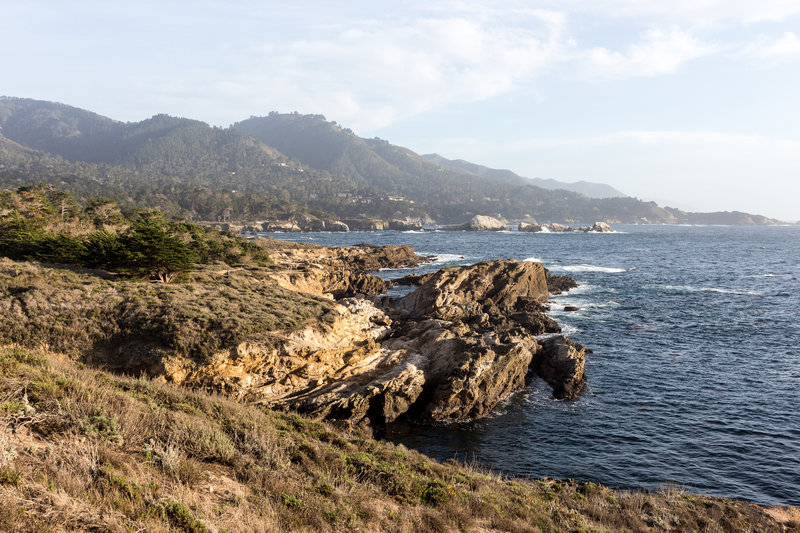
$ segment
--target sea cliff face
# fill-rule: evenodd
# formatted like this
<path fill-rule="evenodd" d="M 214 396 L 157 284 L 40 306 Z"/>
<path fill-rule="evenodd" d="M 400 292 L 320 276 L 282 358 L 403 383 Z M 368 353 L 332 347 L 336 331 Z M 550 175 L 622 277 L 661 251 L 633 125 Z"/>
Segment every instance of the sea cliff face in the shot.
<path fill-rule="evenodd" d="M 544 314 L 548 293 L 548 272 L 538 263 L 501 260 L 442 270 L 426 277 L 418 288 L 399 300 L 377 297 L 391 284 L 368 274 L 370 270 L 414 266 L 426 261 L 407 246 L 303 247 L 277 245 L 270 252 L 277 265 L 267 268 L 200 270 L 188 283 L 166 286 L 143 282 L 103 280 L 89 273 L 59 273 L 45 267 L 25 263 L 26 276 L 16 276 L 10 293 L 8 320 L 17 315 L 36 340 L 57 347 L 66 332 L 51 325 L 66 321 L 89 333 L 71 345 L 74 356 L 92 364 L 129 372 L 143 372 L 167 381 L 222 393 L 243 401 L 296 410 L 321 419 L 345 419 L 354 422 L 391 422 L 402 416 L 443 421 L 484 417 L 502 400 L 537 374 L 553 386 L 557 398 L 570 398 L 579 392 L 584 380 L 583 348 L 573 343 L 536 340 L 538 335 L 559 333 L 559 325 Z M 18 272 L 21 264 L 7 262 L 6 270 Z M 25 315 L 29 309 L 36 309 L 36 317 Z"/>

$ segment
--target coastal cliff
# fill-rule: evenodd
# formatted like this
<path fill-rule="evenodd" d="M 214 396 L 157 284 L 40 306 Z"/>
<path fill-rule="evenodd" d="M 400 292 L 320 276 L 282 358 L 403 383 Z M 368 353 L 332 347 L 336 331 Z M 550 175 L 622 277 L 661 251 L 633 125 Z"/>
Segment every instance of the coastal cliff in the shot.
<path fill-rule="evenodd" d="M 583 348 L 558 334 L 559 326 L 545 315 L 548 293 L 569 288 L 575 280 L 550 275 L 538 262 L 494 261 L 447 269 L 417 278 L 418 289 L 399 299 L 364 297 L 378 288 L 362 268 L 419 264 L 424 260 L 405 247 L 324 248 L 263 241 L 275 262 L 269 266 L 204 264 L 178 285 L 115 278 L 102 271 L 0 259 L 0 499 L 0 530 L 28 532 L 45 530 L 258 531 L 648 531 L 796 531 L 800 513 L 789 507 L 764 508 L 732 500 L 691 495 L 675 488 L 652 493 L 615 490 L 591 483 L 545 479 L 513 481 L 453 462 L 439 463 L 406 448 L 371 439 L 368 427 L 355 421 L 388 422 L 402 416 L 441 421 L 479 418 L 537 374 L 550 384 L 557 399 L 576 395 L 584 383 Z M 253 409 L 253 403 L 275 408 Z"/>
<path fill-rule="evenodd" d="M 318 418 L 383 423 L 405 416 L 440 421 L 480 418 L 537 374 L 552 385 L 558 399 L 574 398 L 584 381 L 583 348 L 576 344 L 571 357 L 566 359 L 551 341 L 541 343 L 536 336 L 560 332 L 558 324 L 544 314 L 548 293 L 548 272 L 538 263 L 501 260 L 442 270 L 426 277 L 423 284 L 402 299 L 366 298 L 383 293 L 391 283 L 367 273 L 372 270 L 415 266 L 428 260 L 406 246 L 306 247 L 271 243 L 270 254 L 274 264 L 268 267 L 224 268 L 209 266 L 197 270 L 186 283 L 167 286 L 145 282 L 106 279 L 86 271 L 65 271 L 31 263 L 16 263 L 6 259 L 1 265 L 8 278 L 0 328 L 11 341 L 56 347 L 90 364 L 129 373 L 141 372 L 169 382 L 219 392 L 238 399 L 275 408 L 289 408 Z"/>

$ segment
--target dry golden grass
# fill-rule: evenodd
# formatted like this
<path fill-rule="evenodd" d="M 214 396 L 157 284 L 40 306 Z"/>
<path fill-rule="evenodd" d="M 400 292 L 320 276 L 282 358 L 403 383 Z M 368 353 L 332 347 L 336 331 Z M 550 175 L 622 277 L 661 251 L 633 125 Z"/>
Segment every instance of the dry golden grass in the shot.
<path fill-rule="evenodd" d="M 144 367 L 130 367 L 133 352 L 140 351 L 141 358 L 152 360 L 167 352 L 202 360 L 210 353 L 232 347 L 243 341 L 268 343 L 278 335 L 324 319 L 334 304 L 329 300 L 283 289 L 270 282 L 263 267 L 234 268 L 208 265 L 194 273 L 186 283 L 170 285 L 144 281 L 116 280 L 82 269 L 55 267 L 0 258 L 0 342 L 12 342 L 31 347 L 45 347 L 74 356 L 89 356 L 102 351 L 105 362 L 113 364 L 106 355 L 125 352 L 127 371 L 136 373 Z"/>
<path fill-rule="evenodd" d="M 656 493 L 615 491 L 599 485 L 555 480 L 515 481 L 452 462 L 441 464 L 405 448 L 373 440 L 364 427 L 334 427 L 291 414 L 274 412 L 140 378 L 121 377 L 88 368 L 50 352 L 8 346 L 0 349 L 0 532 L 119 531 L 258 532 L 331 531 L 537 531 L 541 532 L 670 531 L 786 531 L 785 527 L 760 508 L 740 502 L 690 495 L 673 488 Z"/>

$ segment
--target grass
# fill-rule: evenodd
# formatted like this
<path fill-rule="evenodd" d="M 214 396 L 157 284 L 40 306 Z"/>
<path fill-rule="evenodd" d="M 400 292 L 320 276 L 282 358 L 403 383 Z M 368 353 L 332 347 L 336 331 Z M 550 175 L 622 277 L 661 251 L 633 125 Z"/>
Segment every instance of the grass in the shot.
<path fill-rule="evenodd" d="M 0 413 L 0 532 L 82 531 L 289 532 L 300 531 L 478 531 L 599 532 L 622 531 L 784 531 L 784 527 L 758 507 L 735 501 L 688 494 L 674 487 L 655 492 L 616 491 L 596 484 L 561 480 L 509 480 L 475 466 L 436 462 L 414 451 L 371 439 L 368 428 L 326 425 L 291 413 L 275 412 L 140 377 L 123 377 L 76 364 L 62 354 L 7 345 L 0 348 L 0 403 L 11 406 Z"/>
<path fill-rule="evenodd" d="M 118 363 L 129 372 L 148 370 L 148 365 L 157 365 L 164 356 L 173 354 L 201 361 L 244 342 L 269 344 L 286 332 L 323 320 L 334 305 L 328 300 L 284 289 L 269 281 L 267 270 L 260 267 L 231 269 L 225 265 L 209 265 L 192 274 L 186 283 L 171 285 L 139 281 L 107 279 L 79 269 L 55 268 L 31 262 L 17 262 L 0 258 L 0 342 L 10 342 L 29 347 L 45 346 L 71 356 L 94 356 L 113 367 L 115 357 L 122 355 L 126 358 Z"/>

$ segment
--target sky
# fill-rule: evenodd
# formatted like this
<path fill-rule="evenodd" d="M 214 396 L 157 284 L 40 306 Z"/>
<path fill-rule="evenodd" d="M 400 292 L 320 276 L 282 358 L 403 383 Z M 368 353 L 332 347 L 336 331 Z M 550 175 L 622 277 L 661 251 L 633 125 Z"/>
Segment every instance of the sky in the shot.
<path fill-rule="evenodd" d="M 511 170 L 523 176 L 607 183 L 630 195 L 664 205 L 699 211 L 739 210 L 791 221 L 800 221 L 800 2 L 794 0 L 591 0 L 347 2 L 246 0 L 213 1 L 3 0 L 0 21 L 0 94 L 62 102 L 123 121 L 138 121 L 158 113 L 195 118 L 220 127 L 272 111 L 322 114 L 364 137 L 379 137 L 414 150 Z"/>

